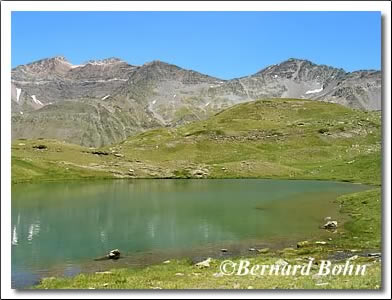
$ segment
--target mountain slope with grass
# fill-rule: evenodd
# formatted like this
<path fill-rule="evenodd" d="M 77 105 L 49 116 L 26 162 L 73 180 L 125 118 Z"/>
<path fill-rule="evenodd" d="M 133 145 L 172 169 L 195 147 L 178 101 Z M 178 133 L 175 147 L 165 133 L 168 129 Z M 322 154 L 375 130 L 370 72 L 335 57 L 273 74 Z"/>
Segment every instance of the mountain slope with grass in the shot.
<path fill-rule="evenodd" d="M 28 180 L 57 179 L 95 175 L 111 178 L 296 178 L 339 180 L 381 184 L 381 113 L 355 110 L 340 105 L 300 99 L 268 99 L 236 105 L 202 121 L 192 123 L 175 128 L 162 128 L 150 130 L 127 139 L 120 143 L 98 148 L 88 148 L 54 140 L 15 140 L 12 145 L 13 170 L 12 181 L 17 182 Z M 41 144 L 46 147 L 41 149 L 37 148 Z M 52 170 L 56 170 L 56 175 L 51 174 Z"/>

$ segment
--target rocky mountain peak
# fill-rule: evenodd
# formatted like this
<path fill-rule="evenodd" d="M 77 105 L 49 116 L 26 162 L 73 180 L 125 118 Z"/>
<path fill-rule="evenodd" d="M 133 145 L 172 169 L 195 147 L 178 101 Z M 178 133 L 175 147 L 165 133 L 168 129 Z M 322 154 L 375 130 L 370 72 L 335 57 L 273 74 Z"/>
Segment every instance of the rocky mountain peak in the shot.
<path fill-rule="evenodd" d="M 16 78 L 20 77 L 40 77 L 48 75 L 52 76 L 58 75 L 62 75 L 66 73 L 71 69 L 71 65 L 64 56 L 57 56 L 49 58 L 43 59 L 24 65 L 18 66 L 12 70 L 13 76 L 11 76 Z"/>
<path fill-rule="evenodd" d="M 143 78 L 144 80 L 157 81 L 171 81 L 173 80 L 181 82 L 185 84 L 192 84 L 204 82 L 214 82 L 218 80 L 218 79 L 212 77 L 195 71 L 181 68 L 173 64 L 170 64 L 159 60 L 155 60 L 144 64 L 138 68 L 137 72 L 135 72 L 135 77 Z"/>
<path fill-rule="evenodd" d="M 113 57 L 109 57 L 111 58 L 108 58 L 100 60 L 90 60 L 83 64 L 101 65 L 108 65 L 120 63 L 127 63 L 119 58 Z"/>
<path fill-rule="evenodd" d="M 328 82 L 336 79 L 341 78 L 347 74 L 343 69 L 336 68 L 324 65 L 319 65 L 305 59 L 290 58 L 278 64 L 275 64 L 265 68 L 253 75 L 255 77 L 260 77 L 264 78 L 268 80 L 276 80 L 281 79 L 292 80 L 296 82 L 310 81 L 321 82 Z"/>
<path fill-rule="evenodd" d="M 164 68 L 178 68 L 178 67 L 172 64 L 167 63 L 159 60 L 153 60 L 153 61 L 145 63 L 140 67 L 149 68 L 159 68 L 157 67 Z"/>
<path fill-rule="evenodd" d="M 65 56 L 59 55 L 61 56 L 56 56 L 52 58 L 53 60 L 61 62 L 68 62 L 68 61 Z"/>
<path fill-rule="evenodd" d="M 304 64 L 302 63 L 314 64 L 310 61 L 305 59 L 295 58 L 290 58 L 278 64 L 279 65 L 296 64 Z"/>

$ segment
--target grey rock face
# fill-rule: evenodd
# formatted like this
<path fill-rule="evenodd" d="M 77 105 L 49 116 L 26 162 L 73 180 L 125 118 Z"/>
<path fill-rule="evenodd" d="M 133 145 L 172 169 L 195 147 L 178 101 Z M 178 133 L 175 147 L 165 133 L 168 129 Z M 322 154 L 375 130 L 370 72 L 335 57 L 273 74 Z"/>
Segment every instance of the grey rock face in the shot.
<path fill-rule="evenodd" d="M 311 99 L 338 103 L 349 107 L 367 110 L 381 110 L 381 71 L 359 71 L 347 74 L 344 70 L 326 66 L 314 64 L 306 60 L 290 59 L 281 63 L 282 64 L 270 66 L 262 70 L 251 76 L 232 80 L 224 85 L 219 87 L 216 93 L 233 97 L 233 95 L 250 100 L 261 98 L 274 97 Z"/>
<path fill-rule="evenodd" d="M 338 103 L 354 108 L 370 110 L 381 110 L 381 71 L 360 71 L 348 73 L 341 69 L 315 64 L 306 60 L 290 59 L 277 65 L 270 66 L 250 76 L 228 80 L 223 80 L 159 61 L 155 61 L 139 66 L 133 66 L 117 58 L 89 61 L 81 65 L 72 65 L 63 57 L 55 57 L 19 66 L 12 70 L 12 88 L 11 92 L 12 114 L 12 138 L 55 138 L 88 146 L 99 146 L 121 141 L 130 135 L 151 128 L 162 126 L 173 126 L 204 118 L 225 108 L 238 103 L 263 98 L 279 97 L 311 99 Z"/>

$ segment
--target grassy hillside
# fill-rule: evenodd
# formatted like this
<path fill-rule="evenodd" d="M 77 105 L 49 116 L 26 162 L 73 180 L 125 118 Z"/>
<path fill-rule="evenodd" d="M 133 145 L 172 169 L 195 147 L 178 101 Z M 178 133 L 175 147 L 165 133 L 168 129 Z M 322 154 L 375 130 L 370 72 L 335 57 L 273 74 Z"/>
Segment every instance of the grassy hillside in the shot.
<path fill-rule="evenodd" d="M 157 178 L 186 178 L 190 177 L 223 178 L 251 177 L 256 178 L 301 178 L 354 181 L 364 183 L 381 184 L 381 116 L 379 112 L 369 112 L 349 109 L 339 105 L 308 100 L 270 99 L 236 105 L 208 119 L 177 128 L 164 128 L 148 131 L 132 137 L 118 144 L 97 149 L 72 145 L 53 140 L 14 140 L 12 147 L 12 182 L 80 178 Z M 32 148 L 42 144 L 48 148 L 42 149 Z"/>

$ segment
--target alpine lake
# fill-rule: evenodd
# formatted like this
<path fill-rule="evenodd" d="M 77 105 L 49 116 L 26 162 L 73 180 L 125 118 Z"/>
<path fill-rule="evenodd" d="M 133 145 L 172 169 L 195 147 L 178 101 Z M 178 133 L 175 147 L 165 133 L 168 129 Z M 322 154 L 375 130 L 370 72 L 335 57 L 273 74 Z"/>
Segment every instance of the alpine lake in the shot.
<path fill-rule="evenodd" d="M 208 257 L 217 257 L 249 254 L 249 248 L 283 247 L 295 244 L 298 240 L 315 237 L 322 238 L 326 231 L 321 229 L 326 217 L 341 221 L 346 217 L 339 213 L 339 208 L 334 200 L 341 195 L 367 190 L 370 186 L 341 182 L 302 180 L 236 179 L 138 179 L 126 180 L 75 181 L 33 184 L 16 184 L 12 186 L 12 288 L 22 289 L 31 287 L 44 277 L 57 276 L 73 276 L 81 272 L 93 272 L 122 267 L 138 267 L 161 262 L 173 258 L 188 257 L 196 261 Z M 121 259 L 95 261 L 113 249 L 120 249 Z"/>

